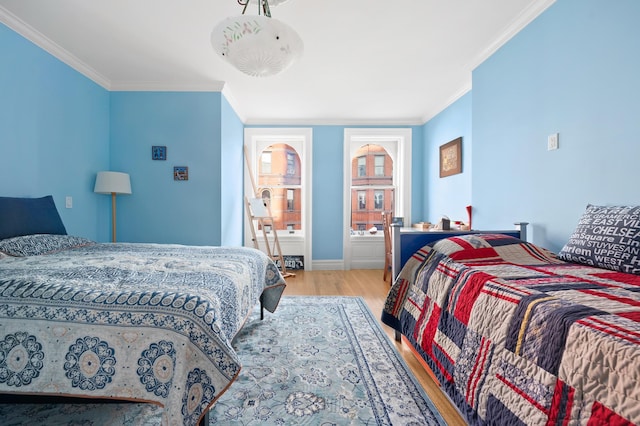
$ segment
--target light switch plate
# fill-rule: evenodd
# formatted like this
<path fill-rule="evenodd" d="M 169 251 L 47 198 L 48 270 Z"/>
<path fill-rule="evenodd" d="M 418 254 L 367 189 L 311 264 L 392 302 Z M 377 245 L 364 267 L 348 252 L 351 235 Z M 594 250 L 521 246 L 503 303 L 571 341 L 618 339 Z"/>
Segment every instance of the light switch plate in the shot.
<path fill-rule="evenodd" d="M 555 150 L 559 148 L 559 133 L 555 133 L 548 136 L 548 150 Z"/>
<path fill-rule="evenodd" d="M 65 207 L 69 209 L 73 207 L 73 201 L 71 196 L 67 196 L 65 199 Z"/>

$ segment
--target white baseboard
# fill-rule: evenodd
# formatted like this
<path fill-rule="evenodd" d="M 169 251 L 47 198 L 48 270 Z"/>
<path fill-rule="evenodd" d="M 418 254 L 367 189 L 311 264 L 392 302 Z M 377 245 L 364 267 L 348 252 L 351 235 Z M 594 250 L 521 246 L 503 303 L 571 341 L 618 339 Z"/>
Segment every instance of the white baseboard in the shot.
<path fill-rule="evenodd" d="M 338 259 L 336 260 L 316 260 L 312 262 L 312 270 L 345 270 L 344 260 Z M 384 262 L 377 259 L 361 259 L 359 260 L 352 260 L 351 269 L 384 269 Z"/>
<path fill-rule="evenodd" d="M 312 270 L 344 270 L 344 262 L 341 258 L 336 260 L 316 260 L 312 261 Z"/>
<path fill-rule="evenodd" d="M 384 269 L 384 261 L 377 259 L 352 259 L 351 265 L 351 269 Z"/>

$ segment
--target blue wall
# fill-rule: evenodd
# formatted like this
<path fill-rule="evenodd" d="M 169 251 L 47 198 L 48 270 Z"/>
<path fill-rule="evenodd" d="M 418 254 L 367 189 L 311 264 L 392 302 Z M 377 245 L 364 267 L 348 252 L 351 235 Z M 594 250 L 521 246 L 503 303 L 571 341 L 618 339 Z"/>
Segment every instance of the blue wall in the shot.
<path fill-rule="evenodd" d="M 473 119 L 472 185 L 475 226 L 483 228 L 501 227 L 516 220 L 530 221 L 532 241 L 556 251 L 564 245 L 587 204 L 639 204 L 640 112 L 640 25 L 640 2 L 636 0 L 559 0 L 473 72 Z M 547 135 L 559 132 L 560 150 L 547 151 Z"/>
<path fill-rule="evenodd" d="M 638 204 L 639 159 L 640 109 L 640 84 L 637 77 L 640 66 L 640 28 L 636 25 L 640 4 L 637 0 L 559 0 L 473 72 L 473 90 L 423 126 L 413 126 L 413 220 L 436 220 L 442 214 L 465 220 L 465 205 L 474 205 L 474 228 L 506 228 L 518 219 L 531 222 L 531 240 L 556 251 L 564 244 L 587 203 Z M 121 170 L 131 174 L 134 195 L 118 197 L 118 233 L 120 241 L 142 241 L 240 245 L 243 213 L 242 194 L 242 123 L 221 93 L 108 92 L 4 26 L 0 25 L 0 50 L 4 55 L 0 73 L 0 195 L 37 196 L 53 194 L 69 233 L 108 242 L 110 237 L 110 197 L 92 193 L 97 170 Z M 314 260 L 342 259 L 342 155 L 344 126 L 313 126 L 313 237 Z M 463 174 L 441 179 L 437 176 L 438 146 L 461 135 L 463 139 Z M 173 165 L 189 165 L 190 181 L 173 182 Z M 168 161 L 151 161 L 151 145 L 167 145 Z M 560 150 L 546 151 L 546 136 L 559 131 Z M 73 196 L 74 209 L 64 209 L 64 196 Z"/>
<path fill-rule="evenodd" d="M 559 0 L 473 71 L 473 90 L 424 125 L 425 161 L 429 168 L 424 177 L 427 193 L 424 204 L 425 220 L 431 220 L 452 210 L 462 212 L 469 196 L 473 211 L 473 227 L 480 229 L 510 229 L 514 221 L 529 221 L 529 240 L 555 251 L 560 250 L 572 232 L 587 204 L 638 204 L 639 159 L 640 109 L 637 100 L 640 96 L 640 83 L 637 77 L 640 66 L 640 29 L 636 22 L 640 12 L 640 2 L 633 0 Z M 438 180 L 438 146 L 457 136 L 463 136 L 463 174 Z M 557 132 L 560 136 L 560 150 L 547 151 L 547 136 Z"/>
<path fill-rule="evenodd" d="M 312 168 L 313 172 L 312 181 L 312 252 L 314 260 L 328 260 L 343 259 L 343 202 L 344 174 L 343 166 L 344 144 L 344 126 L 313 126 L 313 161 Z"/>
<path fill-rule="evenodd" d="M 429 221 L 436 224 L 444 214 L 452 220 L 468 221 L 467 217 L 466 206 L 472 205 L 471 188 L 472 154 L 472 96 L 469 92 L 424 125 L 424 135 L 422 144 L 425 148 L 423 156 L 425 166 L 421 178 L 427 195 L 422 206 L 423 217 L 415 218 L 414 222 L 421 221 Z M 462 173 L 442 178 L 439 175 L 439 146 L 462 136 Z"/>
<path fill-rule="evenodd" d="M 0 66 L 0 196 L 53 196 L 68 233 L 94 239 L 99 239 L 101 230 L 109 226 L 109 217 L 101 218 L 99 212 L 109 209 L 106 198 L 93 193 L 96 171 L 107 169 L 109 162 L 109 94 L 110 93 L 0 23 L 0 51 L 2 55 Z M 73 197 L 73 209 L 65 209 L 65 196 Z"/>
<path fill-rule="evenodd" d="M 243 227 L 245 212 L 243 193 L 244 137 L 244 125 L 223 95 L 222 99 L 221 136 L 220 176 L 221 188 L 221 239 L 220 244 L 226 246 L 243 246 Z"/>
<path fill-rule="evenodd" d="M 221 119 L 222 93 L 198 92 L 194 93 L 176 92 L 112 92 L 111 97 L 111 142 L 110 161 L 112 170 L 126 172 L 131 176 L 133 196 L 118 196 L 118 241 L 192 244 L 197 245 L 219 245 L 221 241 L 221 194 L 222 190 L 221 169 Z M 167 161 L 151 160 L 151 148 L 155 145 L 167 146 Z M 174 181 L 173 176 L 173 166 L 187 166 L 189 170 L 189 181 Z M 242 181 L 236 185 L 241 192 Z M 241 165 L 242 157 L 238 157 L 236 161 Z"/>

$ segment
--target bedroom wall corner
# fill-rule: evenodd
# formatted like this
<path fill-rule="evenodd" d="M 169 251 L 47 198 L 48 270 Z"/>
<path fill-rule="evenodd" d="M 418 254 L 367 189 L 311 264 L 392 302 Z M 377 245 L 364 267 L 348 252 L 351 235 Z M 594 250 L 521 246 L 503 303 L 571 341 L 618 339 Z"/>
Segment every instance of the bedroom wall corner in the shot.
<path fill-rule="evenodd" d="M 222 158 L 220 170 L 221 174 L 221 202 L 220 206 L 221 214 L 221 246 L 243 246 L 243 230 L 245 213 L 243 187 L 244 148 L 244 126 L 241 120 L 223 93 L 221 97 L 221 158 Z"/>
<path fill-rule="evenodd" d="M 0 23 L 0 48 L 3 64 L 0 68 L 0 161 L 0 196 L 37 197 L 52 195 L 68 233 L 94 240 L 102 239 L 101 229 L 109 224 L 108 217 L 103 219 L 100 214 L 103 209 L 102 198 L 93 193 L 96 171 L 107 169 L 109 158 L 109 92 L 6 26 Z M 73 208 L 65 208 L 66 196 L 72 197 Z"/>
<path fill-rule="evenodd" d="M 424 125 L 424 146 L 422 174 L 425 195 L 422 206 L 423 215 L 420 220 L 435 223 L 444 215 L 448 216 L 451 220 L 460 220 L 467 221 L 466 205 L 473 205 L 471 188 L 472 170 L 472 92 L 469 91 Z M 462 136 L 462 173 L 440 178 L 439 167 L 440 146 L 453 140 Z"/>

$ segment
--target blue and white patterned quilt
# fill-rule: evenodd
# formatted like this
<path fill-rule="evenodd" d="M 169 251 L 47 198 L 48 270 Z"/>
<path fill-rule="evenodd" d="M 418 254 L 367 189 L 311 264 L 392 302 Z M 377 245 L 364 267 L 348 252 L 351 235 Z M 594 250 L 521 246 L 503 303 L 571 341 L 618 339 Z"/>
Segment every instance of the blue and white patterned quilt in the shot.
<path fill-rule="evenodd" d="M 130 243 L 102 244 L 70 236 L 38 235 L 0 241 L 0 393 L 38 393 L 114 399 L 149 401 L 164 407 L 163 423 L 194 425 L 237 376 L 241 367 L 230 343 L 260 299 L 268 310 L 274 311 L 286 284 L 274 263 L 263 253 L 255 249 Z"/>

